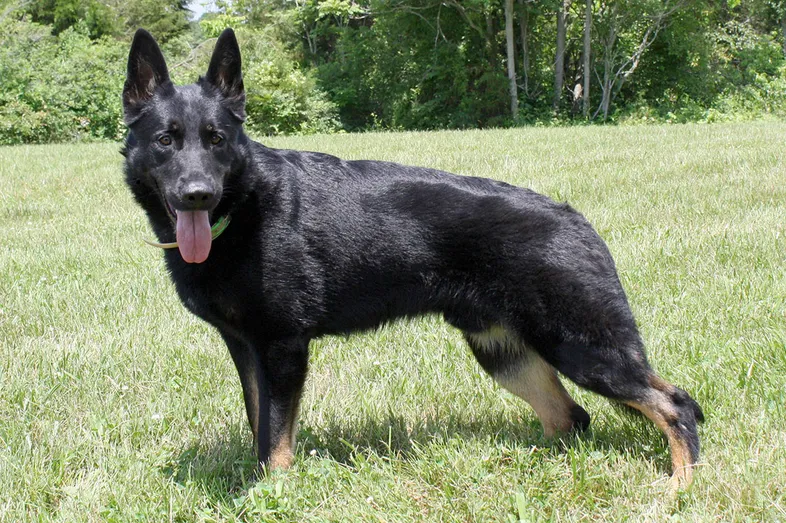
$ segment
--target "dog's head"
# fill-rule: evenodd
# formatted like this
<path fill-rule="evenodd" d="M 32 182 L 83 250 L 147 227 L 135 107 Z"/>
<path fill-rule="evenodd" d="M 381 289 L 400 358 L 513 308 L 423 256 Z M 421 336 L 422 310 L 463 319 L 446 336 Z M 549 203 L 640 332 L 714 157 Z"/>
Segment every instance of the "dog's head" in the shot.
<path fill-rule="evenodd" d="M 248 143 L 241 126 L 245 117 L 245 95 L 241 71 L 240 51 L 233 30 L 227 29 L 219 36 L 206 75 L 195 84 L 177 87 L 172 84 L 162 52 L 153 37 L 141 28 L 136 32 L 129 55 L 123 98 L 125 121 L 129 129 L 125 147 L 127 181 L 139 202 L 148 213 L 159 236 L 171 236 L 174 231 L 183 260 L 190 263 L 200 263 L 207 259 L 212 241 L 210 222 L 228 211 L 228 203 L 222 200 L 228 177 L 239 170 L 245 156 L 244 151 Z"/>

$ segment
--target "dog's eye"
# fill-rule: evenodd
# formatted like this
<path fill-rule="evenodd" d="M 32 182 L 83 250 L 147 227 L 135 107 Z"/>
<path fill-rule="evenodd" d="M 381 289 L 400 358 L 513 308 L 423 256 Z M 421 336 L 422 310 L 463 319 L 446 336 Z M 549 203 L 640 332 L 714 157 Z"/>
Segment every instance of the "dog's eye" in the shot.
<path fill-rule="evenodd" d="M 219 134 L 214 132 L 211 136 L 211 144 L 216 145 L 217 145 L 223 141 L 223 138 Z"/>
<path fill-rule="evenodd" d="M 171 145 L 172 141 L 172 140 L 171 136 L 167 135 L 162 135 L 158 140 L 161 145 L 167 146 Z"/>

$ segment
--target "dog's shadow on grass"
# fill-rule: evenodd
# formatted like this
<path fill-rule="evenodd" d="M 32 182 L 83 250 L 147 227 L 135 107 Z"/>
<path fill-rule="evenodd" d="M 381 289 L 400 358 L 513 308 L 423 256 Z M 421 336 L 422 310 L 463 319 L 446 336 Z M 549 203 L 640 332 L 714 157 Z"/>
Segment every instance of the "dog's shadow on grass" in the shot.
<path fill-rule="evenodd" d="M 393 414 L 378 418 L 368 417 L 359 421 L 329 421 L 323 425 L 300 424 L 295 461 L 300 462 L 309 459 L 328 459 L 353 468 L 359 454 L 372 454 L 387 461 L 420 459 L 457 439 L 462 441 L 481 440 L 490 447 L 504 446 L 509 449 L 538 447 L 544 461 L 578 446 L 607 454 L 624 454 L 627 459 L 643 459 L 653 462 L 657 470 L 667 473 L 670 467 L 669 449 L 664 437 L 650 422 L 639 416 L 623 416 L 619 424 L 606 423 L 594 424 L 584 433 L 567 435 L 557 439 L 544 439 L 540 424 L 533 415 L 514 420 L 502 412 L 492 412 L 480 419 L 467 419 L 460 413 L 448 413 L 439 417 L 416 420 Z M 177 483 L 195 482 L 217 503 L 228 503 L 235 494 L 254 484 L 257 478 L 256 460 L 248 427 L 244 424 L 231 427 L 228 433 L 190 446 L 172 459 L 161 471 Z"/>
<path fill-rule="evenodd" d="M 160 468 L 161 473 L 177 484 L 186 486 L 196 485 L 213 501 L 221 504 L 230 502 L 235 493 L 249 486 L 254 481 L 254 472 L 257 462 L 252 445 L 250 430 L 246 424 L 235 424 L 222 434 L 195 436 L 192 444 L 173 454 L 170 460 Z"/>
<path fill-rule="evenodd" d="M 318 427 L 301 426 L 298 438 L 298 459 L 312 452 L 351 467 L 358 453 L 374 454 L 387 460 L 415 460 L 449 444 L 451 440 L 471 441 L 480 440 L 482 445 L 511 449 L 536 447 L 544 451 L 544 459 L 559 454 L 579 445 L 586 449 L 607 454 L 622 454 L 652 461 L 658 470 L 667 473 L 671 463 L 668 444 L 665 438 L 653 424 L 637 413 L 623 416 L 620 424 L 612 426 L 609 422 L 594 424 L 585 432 L 549 439 L 544 437 L 541 423 L 532 415 L 515 420 L 502 411 L 489 413 L 481 419 L 467 419 L 458 413 L 416 421 L 392 414 L 380 419 L 366 418 L 359 422 L 334 422 Z"/>

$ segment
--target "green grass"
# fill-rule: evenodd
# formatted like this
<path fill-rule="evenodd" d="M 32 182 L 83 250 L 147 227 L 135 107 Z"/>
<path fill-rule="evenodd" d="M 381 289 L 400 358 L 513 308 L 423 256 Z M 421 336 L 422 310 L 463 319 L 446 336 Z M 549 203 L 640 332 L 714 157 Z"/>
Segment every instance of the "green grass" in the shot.
<path fill-rule="evenodd" d="M 370 334 L 314 341 L 294 468 L 253 482 L 254 459 L 238 378 L 219 336 L 180 306 L 158 251 L 140 241 L 152 233 L 123 184 L 118 144 L 70 145 L 0 148 L 0 471 L 0 520 L 75 521 L 260 521 L 478 521 L 593 520 L 786 521 L 786 172 L 785 123 L 750 124 L 583 128 L 321 136 L 265 140 L 271 146 L 327 151 L 346 158 L 384 159 L 506 180 L 570 202 L 585 214 L 610 245 L 656 370 L 688 391 L 702 404 L 708 420 L 701 428 L 703 457 L 692 488 L 674 499 L 667 495 L 668 452 L 664 439 L 653 425 L 569 384 L 570 393 L 593 415 L 593 429 L 583 436 L 546 441 L 532 410 L 484 376 L 457 333 L 435 317 L 395 325 Z"/>

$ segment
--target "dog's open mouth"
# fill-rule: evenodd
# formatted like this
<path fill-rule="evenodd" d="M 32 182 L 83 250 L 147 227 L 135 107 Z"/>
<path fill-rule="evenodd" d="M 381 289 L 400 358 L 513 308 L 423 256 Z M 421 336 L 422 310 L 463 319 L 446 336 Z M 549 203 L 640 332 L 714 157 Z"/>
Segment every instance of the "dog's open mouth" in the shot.
<path fill-rule="evenodd" d="M 210 227 L 210 245 L 212 245 L 212 241 L 219 237 L 224 231 L 230 223 L 230 215 L 223 215 Z M 161 243 L 145 239 L 143 240 L 147 243 L 152 246 L 165 249 L 173 249 L 181 247 L 180 238 L 178 235 L 178 241 L 169 243 Z M 185 245 L 187 245 L 186 251 L 190 253 L 188 259 L 181 251 L 181 255 L 185 261 L 192 263 L 189 259 L 193 258 L 196 260 L 193 249 L 188 247 L 188 238 Z M 183 225 L 187 230 L 186 222 L 189 218 L 184 217 Z M 195 224 L 192 224 L 192 232 L 195 231 Z M 205 255 L 201 261 L 205 261 L 207 256 Z M 193 263 L 199 263 L 201 262 L 194 261 Z M 177 219 L 173 217 L 173 221 Z M 209 245 L 208 247 L 208 255 L 209 253 Z M 190 218 L 196 218 L 195 216 Z"/>
<path fill-rule="evenodd" d="M 180 253 L 184 261 L 188 263 L 201 263 L 206 260 L 209 254 L 212 242 L 212 236 L 211 227 L 209 221 L 209 212 L 205 210 L 198 211 L 176 211 L 176 239 Z"/>
<path fill-rule="evenodd" d="M 184 261 L 188 263 L 201 263 L 205 261 L 209 254 L 212 242 L 212 234 L 209 221 L 209 212 L 205 210 L 195 211 L 183 211 L 175 210 L 167 198 L 163 198 L 168 213 L 175 224 L 176 234 L 176 243 L 170 247 L 177 246 Z"/>
<path fill-rule="evenodd" d="M 229 223 L 230 217 L 226 215 L 219 218 L 211 227 L 209 211 L 205 210 L 189 211 L 183 211 L 175 210 L 168 201 L 164 199 L 166 209 L 175 226 L 176 242 L 168 243 L 161 243 L 144 239 L 144 241 L 153 246 L 165 249 L 171 249 L 178 248 L 182 258 L 188 263 L 201 263 L 206 260 L 210 252 L 212 241 L 223 233 Z"/>

